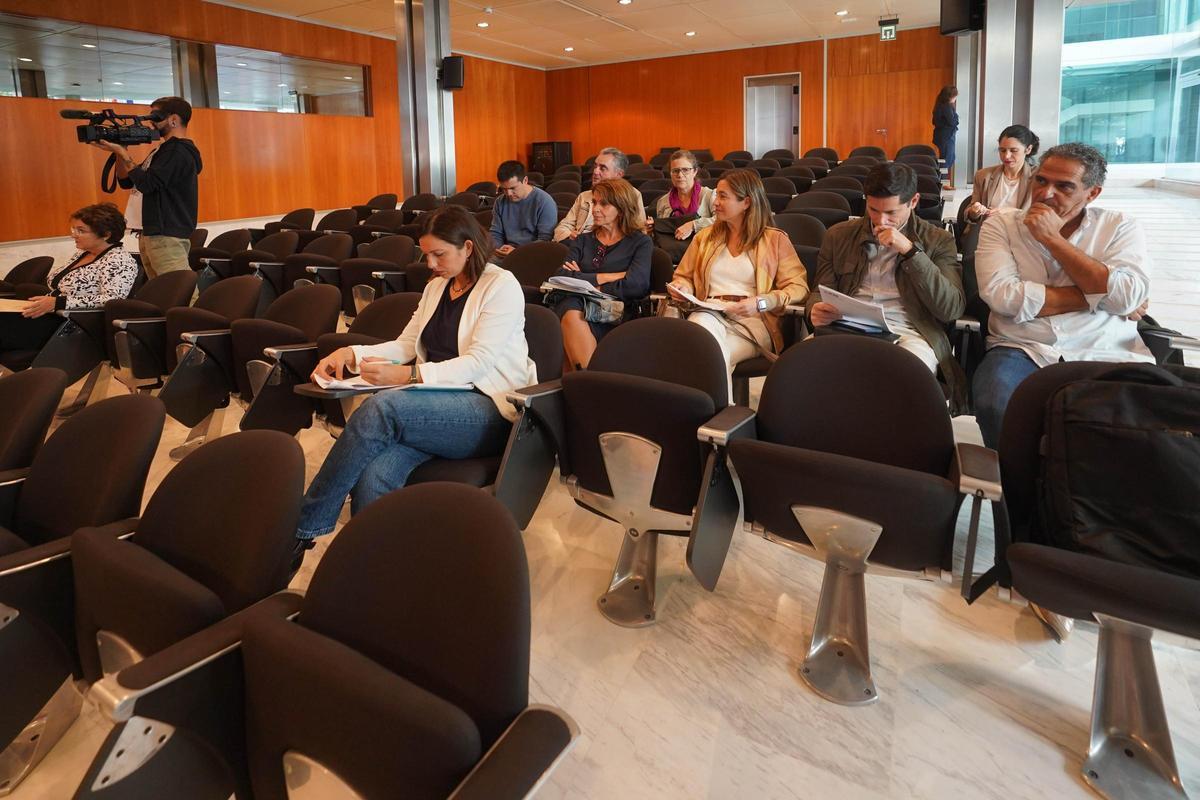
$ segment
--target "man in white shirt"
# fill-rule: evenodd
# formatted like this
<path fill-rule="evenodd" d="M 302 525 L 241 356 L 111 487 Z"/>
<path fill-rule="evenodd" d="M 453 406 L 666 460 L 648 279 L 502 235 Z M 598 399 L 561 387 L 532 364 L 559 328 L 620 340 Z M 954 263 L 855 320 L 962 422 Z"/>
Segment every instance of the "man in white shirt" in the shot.
<path fill-rule="evenodd" d="M 982 226 L 975 260 L 980 295 L 990 308 L 988 350 L 973 379 L 976 416 L 986 445 L 996 447 L 1009 398 L 1022 380 L 1040 368 L 1060 361 L 1154 361 L 1138 334 L 1136 321 L 1145 312 L 1149 293 L 1149 262 L 1144 235 L 1137 222 L 1119 212 L 1089 206 L 1101 193 L 1106 173 L 1106 160 L 1093 146 L 1070 142 L 1047 150 L 1033 179 L 1032 203 L 1028 211 L 1006 210 L 992 216 Z"/>
<path fill-rule="evenodd" d="M 591 231 L 594 225 L 591 211 L 592 203 L 592 192 L 588 190 L 579 194 L 567 214 L 554 228 L 553 241 L 562 241 L 576 238 L 580 234 Z M 606 147 L 597 155 L 592 172 L 592 184 L 602 180 L 622 178 L 628 166 L 628 157 L 616 147 Z M 637 196 L 639 212 L 639 225 L 645 227 L 645 203 L 639 191 L 635 188 Z"/>

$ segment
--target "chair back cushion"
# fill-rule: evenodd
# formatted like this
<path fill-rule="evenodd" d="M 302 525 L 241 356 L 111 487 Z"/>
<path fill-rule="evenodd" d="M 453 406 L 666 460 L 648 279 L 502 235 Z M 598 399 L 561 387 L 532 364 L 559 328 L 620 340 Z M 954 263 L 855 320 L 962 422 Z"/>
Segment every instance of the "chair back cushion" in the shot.
<path fill-rule="evenodd" d="M 299 236 L 295 231 L 287 230 L 267 235 L 254 244 L 254 250 L 269 253 L 274 260 L 280 261 L 296 252 L 299 242 Z"/>
<path fill-rule="evenodd" d="M 315 210 L 311 208 L 301 208 L 290 211 L 280 220 L 280 224 L 295 228 L 311 229 L 312 224 L 315 217 Z"/>
<path fill-rule="evenodd" d="M 341 307 L 341 292 L 338 287 L 326 284 L 315 284 L 295 288 L 282 294 L 272 302 L 263 314 L 263 318 L 299 329 L 304 335 L 306 341 L 315 341 L 321 334 L 334 332 Z"/>
<path fill-rule="evenodd" d="M 414 313 L 421 298 L 421 292 L 403 292 L 384 296 L 368 304 L 355 318 L 349 329 L 351 333 L 369 336 L 384 340 L 390 340 L 398 337 Z"/>
<path fill-rule="evenodd" d="M 528 703 L 530 636 L 529 574 L 522 537 L 509 511 L 494 497 L 475 488 L 451 483 L 428 483 L 404 488 L 384 496 L 353 517 L 331 544 L 312 579 L 298 620 L 304 627 L 343 644 L 390 671 L 462 710 L 478 726 L 481 746 L 486 750 Z M 345 683 L 337 672 L 326 675 L 332 683 Z M 372 740 L 360 736 L 355 743 L 361 747 Z M 385 761 L 397 755 L 385 750 L 380 759 Z"/>
<path fill-rule="evenodd" d="M 11 285 L 26 283 L 45 284 L 46 280 L 54 262 L 54 258 L 50 256 L 37 256 L 25 260 L 14 266 L 3 279 Z"/>
<path fill-rule="evenodd" d="M 358 256 L 386 261 L 394 264 L 399 268 L 415 261 L 415 243 L 411 237 L 403 235 L 384 236 L 359 246 Z"/>
<path fill-rule="evenodd" d="M 262 288 L 262 280 L 252 275 L 243 275 L 220 281 L 206 289 L 196 301 L 195 307 L 218 314 L 230 321 L 253 316 Z"/>
<path fill-rule="evenodd" d="M 336 261 L 341 261 L 350 257 L 353 251 L 353 239 L 350 235 L 343 233 L 334 233 L 320 236 L 312 241 L 303 249 L 303 253 L 328 257 Z"/>
<path fill-rule="evenodd" d="M 953 453 L 953 432 L 943 393 L 930 371 L 918 358 L 895 345 L 866 337 L 847 334 L 817 337 L 800 343 L 785 351 L 766 377 L 758 411 L 758 433 L 761 440 L 906 468 L 945 477 L 948 473 Z"/>
<path fill-rule="evenodd" d="M 358 216 L 354 209 L 340 209 L 331 212 L 322 217 L 314 228 L 317 231 L 348 231 L 358 224 Z"/>
<path fill-rule="evenodd" d="M 561 243 L 545 241 L 535 241 L 520 246 L 504 258 L 502 266 L 514 274 L 522 286 L 538 287 L 561 267 L 565 261 L 568 253 L 567 247 Z"/>
<path fill-rule="evenodd" d="M 164 312 L 170 308 L 188 305 L 194 292 L 198 275 L 193 271 L 175 270 L 160 275 L 147 281 L 145 285 L 134 295 L 134 299 L 154 305 Z"/>
<path fill-rule="evenodd" d="M 22 469 L 30 466 L 42 445 L 66 385 L 66 375 L 60 370 L 52 368 L 32 368 L 0 378 L 0 470 Z"/>
<path fill-rule="evenodd" d="M 723 357 L 716 341 L 705 329 L 686 320 L 654 317 L 634 320 L 619 325 L 602 339 L 589 364 L 589 371 L 613 372 L 663 381 L 697 389 L 710 397 L 714 408 L 719 409 L 728 405 L 727 376 Z"/>
<path fill-rule="evenodd" d="M 42 447 L 22 488 L 14 519 L 16 532 L 31 543 L 45 542 L 71 535 L 78 528 L 102 525 L 139 515 L 145 481 L 164 425 L 165 411 L 160 400 L 144 395 L 128 395 L 106 399 L 83 409 L 63 422 Z"/>
<path fill-rule="evenodd" d="M 560 323 L 556 314 L 545 306 L 528 303 L 525 306 L 525 334 L 527 341 L 529 358 L 535 363 L 538 383 L 559 379 L 562 373 L 563 353 L 563 342 Z"/>
<path fill-rule="evenodd" d="M 246 229 L 234 229 L 217 235 L 207 246 L 210 248 L 231 253 L 245 249 L 249 246 L 250 240 L 250 232 Z"/>

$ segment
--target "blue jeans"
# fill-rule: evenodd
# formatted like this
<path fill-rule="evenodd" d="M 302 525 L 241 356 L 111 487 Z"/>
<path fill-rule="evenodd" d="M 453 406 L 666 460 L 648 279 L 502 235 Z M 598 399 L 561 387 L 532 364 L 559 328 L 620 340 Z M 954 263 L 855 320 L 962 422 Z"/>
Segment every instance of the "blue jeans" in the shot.
<path fill-rule="evenodd" d="M 405 485 L 412 470 L 434 457 L 457 459 L 499 455 L 503 452 L 511 427 L 488 396 L 472 391 L 425 391 L 397 390 L 380 392 L 367 400 L 354 412 L 304 496 L 296 537 L 306 539 L 330 533 L 334 528 L 347 494 L 351 494 L 351 510 L 354 515 L 378 498 Z"/>
<path fill-rule="evenodd" d="M 1027 377 L 1038 370 L 1037 366 L 1021 349 L 1005 346 L 997 346 L 988 351 L 974 374 L 973 387 L 975 416 L 981 430 L 983 441 L 986 446 L 993 449 L 997 446 L 1007 405 L 1017 386 Z"/>

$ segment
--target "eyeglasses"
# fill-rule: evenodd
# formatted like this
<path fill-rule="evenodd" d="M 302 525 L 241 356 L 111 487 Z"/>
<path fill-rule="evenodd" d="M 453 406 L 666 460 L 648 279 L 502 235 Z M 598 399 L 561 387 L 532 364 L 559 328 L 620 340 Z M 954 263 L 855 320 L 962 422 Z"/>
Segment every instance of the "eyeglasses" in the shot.
<path fill-rule="evenodd" d="M 685 168 L 674 168 L 670 169 L 670 175 L 682 175 L 694 172 L 696 168 L 692 167 L 687 167 Z"/>
<path fill-rule="evenodd" d="M 82 227 L 71 227 L 69 231 L 69 235 L 74 236 L 78 235 L 80 236 L 90 234 L 93 232 L 90 229 Z"/>

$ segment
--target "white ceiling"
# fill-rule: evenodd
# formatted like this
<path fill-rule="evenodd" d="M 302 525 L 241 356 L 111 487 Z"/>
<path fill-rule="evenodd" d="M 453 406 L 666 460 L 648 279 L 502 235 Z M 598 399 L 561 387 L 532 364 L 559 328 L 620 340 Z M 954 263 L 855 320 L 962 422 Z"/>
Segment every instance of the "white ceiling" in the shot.
<path fill-rule="evenodd" d="M 452 48 L 457 52 L 546 69 L 560 68 L 875 33 L 880 17 L 899 16 L 902 30 L 938 24 L 940 0 L 696 0 L 634 0 L 626 6 L 615 0 L 450 0 Z M 394 38 L 394 0 L 208 0 L 321 24 Z M 486 30 L 476 26 L 478 22 L 488 22 Z M 846 16 L 835 16 L 838 10 L 847 10 Z"/>

